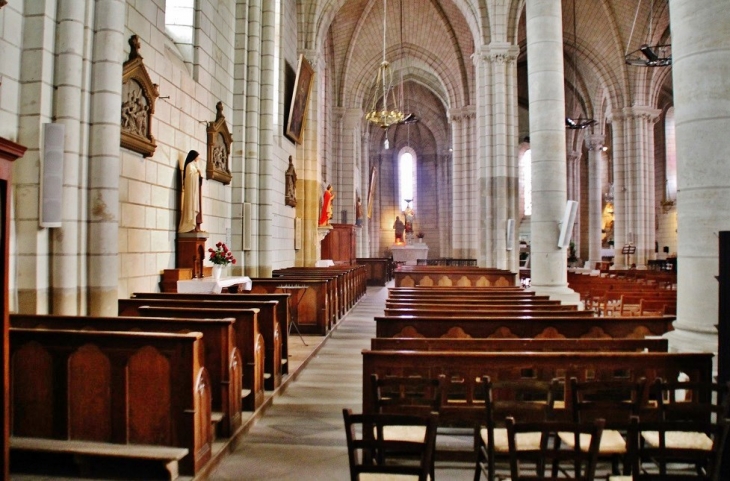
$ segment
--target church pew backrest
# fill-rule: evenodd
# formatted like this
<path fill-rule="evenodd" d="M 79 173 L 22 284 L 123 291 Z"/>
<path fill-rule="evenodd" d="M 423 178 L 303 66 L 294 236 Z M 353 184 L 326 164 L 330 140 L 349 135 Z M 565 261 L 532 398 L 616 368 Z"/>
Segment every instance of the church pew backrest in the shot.
<path fill-rule="evenodd" d="M 416 266 L 410 269 L 398 268 L 394 274 L 394 286 L 399 287 L 407 287 L 422 286 L 426 287 L 435 286 L 464 287 L 502 287 L 515 286 L 517 281 L 517 274 L 508 271 L 463 267 Z"/>
<path fill-rule="evenodd" d="M 292 317 L 297 319 L 299 330 L 305 334 L 316 334 L 325 335 L 336 321 L 336 310 L 330 306 L 330 297 L 334 298 L 334 293 L 330 292 L 331 283 L 326 280 L 317 280 L 293 278 L 252 278 L 252 293 L 266 293 L 285 292 L 281 286 L 303 286 L 303 293 L 292 292 L 292 297 L 298 297 L 293 301 Z"/>
<path fill-rule="evenodd" d="M 363 412 L 374 412 L 370 377 L 375 374 L 380 378 L 391 376 L 436 378 L 443 373 L 446 377 L 446 392 L 439 414 L 440 424 L 473 426 L 474 422 L 483 422 L 484 414 L 483 391 L 479 385 L 479 379 L 488 375 L 492 381 L 516 381 L 522 379 L 532 379 L 550 381 L 556 378 L 566 380 L 572 377 L 582 380 L 594 379 L 607 381 L 612 379 L 637 380 L 644 376 L 650 384 L 655 378 L 674 379 L 682 372 L 694 381 L 710 382 L 712 378 L 712 353 L 610 352 L 490 352 L 418 351 L 379 351 L 363 350 Z M 556 415 L 560 417 L 570 410 L 570 382 L 564 382 L 565 411 Z"/>
<path fill-rule="evenodd" d="M 245 292 L 239 293 L 211 294 L 201 293 L 143 292 L 134 292 L 130 298 L 141 299 L 215 300 L 267 301 L 277 301 L 276 308 L 276 317 L 281 333 L 282 340 L 281 344 L 282 374 L 288 374 L 288 339 L 289 325 L 291 321 L 291 316 L 290 303 L 292 302 L 290 293 L 266 293 L 262 294 Z"/>
<path fill-rule="evenodd" d="M 10 327 L 32 329 L 43 328 L 47 329 L 130 332 L 135 331 L 176 333 L 199 332 L 203 334 L 202 342 L 204 347 L 203 365 L 209 373 L 212 390 L 212 410 L 223 414 L 220 424 L 220 435 L 231 436 L 242 425 L 241 410 L 241 396 L 243 369 L 242 353 L 235 345 L 234 318 L 213 319 L 148 318 L 130 317 L 100 317 L 10 314 Z"/>
<path fill-rule="evenodd" d="M 203 366 L 201 334 L 196 332 L 184 334 L 134 332 L 112 332 L 10 328 L 10 336 L 13 436 L 51 439 L 92 440 L 102 443 L 135 444 L 188 448 L 188 453 L 180 462 L 180 473 L 194 476 L 211 458 L 212 429 L 211 424 L 211 387 L 208 373 Z"/>
<path fill-rule="evenodd" d="M 560 317 L 591 318 L 596 314 L 592 311 L 578 311 L 575 306 L 522 306 L 502 307 L 495 309 L 483 306 L 467 306 L 459 307 L 437 306 L 428 308 L 410 307 L 384 308 L 384 315 L 395 317 L 399 316 L 412 317 L 432 317 L 436 316 L 447 317 L 494 317 L 498 316 L 505 317 L 525 316 L 546 317 Z"/>
<path fill-rule="evenodd" d="M 428 351 L 470 351 L 479 352 L 502 351 L 523 352 L 542 351 L 580 351 L 597 352 L 601 351 L 654 352 L 668 352 L 668 340 L 655 338 L 631 339 L 602 339 L 528 338 L 491 339 L 473 338 L 371 338 L 371 350 L 405 350 Z"/>
<path fill-rule="evenodd" d="M 642 338 L 649 336 L 660 336 L 672 330 L 672 322 L 674 318 L 668 316 L 620 317 L 595 317 L 587 318 L 523 316 L 511 317 L 486 316 L 482 317 L 397 317 L 379 316 L 374 318 L 376 323 L 376 337 L 392 337 L 461 338 L 465 337 L 480 338 Z"/>
<path fill-rule="evenodd" d="M 186 305 L 187 301 L 174 302 L 166 300 L 119 299 L 120 316 L 149 317 L 149 312 L 142 311 L 142 307 L 156 307 L 179 308 L 180 314 L 176 317 L 185 318 L 218 318 L 231 317 L 235 320 L 234 324 L 235 344 L 240 351 L 243 362 L 243 385 L 245 392 L 242 402 L 243 409 L 247 411 L 253 411 L 263 404 L 266 374 L 266 340 L 261 330 L 260 317 L 260 312 L 258 308 L 245 308 L 232 304 L 225 303 L 221 306 L 215 301 L 202 301 L 202 304 L 196 301 L 191 305 Z M 205 315 L 201 314 L 205 309 L 210 310 Z M 271 334 L 275 339 L 276 333 Z"/>

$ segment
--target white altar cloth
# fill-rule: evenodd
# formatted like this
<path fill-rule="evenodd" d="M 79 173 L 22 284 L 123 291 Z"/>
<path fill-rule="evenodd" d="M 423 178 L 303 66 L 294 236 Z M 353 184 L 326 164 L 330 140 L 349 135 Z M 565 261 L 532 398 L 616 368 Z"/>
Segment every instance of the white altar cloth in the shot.
<path fill-rule="evenodd" d="M 416 244 L 406 245 L 394 245 L 390 247 L 393 255 L 393 260 L 396 262 L 403 262 L 407 265 L 417 265 L 417 259 L 427 259 L 428 255 L 428 245 L 421 243 Z"/>
<path fill-rule="evenodd" d="M 221 293 L 223 289 L 231 286 L 241 284 L 243 290 L 251 290 L 252 286 L 252 282 L 250 278 L 245 276 L 233 276 L 229 277 L 222 277 L 217 281 L 212 277 L 199 278 L 188 280 L 177 280 L 177 293 Z"/>

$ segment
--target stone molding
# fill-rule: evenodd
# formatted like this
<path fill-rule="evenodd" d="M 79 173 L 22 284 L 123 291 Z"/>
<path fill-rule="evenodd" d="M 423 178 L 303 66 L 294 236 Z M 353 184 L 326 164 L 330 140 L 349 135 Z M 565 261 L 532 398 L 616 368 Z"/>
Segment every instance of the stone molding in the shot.
<path fill-rule="evenodd" d="M 587 135 L 584 139 L 585 144 L 586 148 L 590 151 L 594 151 L 602 149 L 605 143 L 605 136 L 601 134 L 590 134 L 592 135 Z"/>
<path fill-rule="evenodd" d="M 474 57 L 475 61 L 479 60 L 485 62 L 501 65 L 515 63 L 519 55 L 520 51 L 519 47 L 517 46 L 506 43 L 502 43 L 498 44 L 491 44 L 482 46 Z"/>
<path fill-rule="evenodd" d="M 139 53 L 141 45 L 138 35 L 132 35 L 128 40 L 131 48 L 128 60 L 123 64 L 121 119 L 121 147 L 140 153 L 145 157 L 152 156 L 156 149 L 156 142 L 151 132 L 152 117 L 155 110 L 155 102 L 159 95 L 158 85 L 153 83 L 144 65 L 143 58 Z"/>
<path fill-rule="evenodd" d="M 218 181 L 226 185 L 231 183 L 232 176 L 229 163 L 232 141 L 232 137 L 227 126 L 223 113 L 223 105 L 220 100 L 216 105 L 216 118 L 213 122 L 208 122 L 207 131 L 207 157 L 206 178 Z"/>
<path fill-rule="evenodd" d="M 655 124 L 660 118 L 662 112 L 661 110 L 643 106 L 632 106 L 623 108 L 620 115 L 614 115 L 614 120 L 642 119 Z"/>

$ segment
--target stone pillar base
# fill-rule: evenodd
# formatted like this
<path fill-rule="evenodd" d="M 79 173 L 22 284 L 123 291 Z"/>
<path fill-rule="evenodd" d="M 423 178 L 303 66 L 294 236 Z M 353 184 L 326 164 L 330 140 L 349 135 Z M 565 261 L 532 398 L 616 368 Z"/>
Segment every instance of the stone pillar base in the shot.
<path fill-rule="evenodd" d="M 580 294 L 569 288 L 560 286 L 561 287 L 535 286 L 534 284 L 526 290 L 535 292 L 538 295 L 548 295 L 551 300 L 560 300 L 562 304 L 577 305 L 579 310 L 583 310 L 584 306 L 580 298 Z"/>
<path fill-rule="evenodd" d="M 692 331 L 683 329 L 677 326 L 675 321 L 673 330 L 661 336 L 669 340 L 669 352 L 710 352 L 715 354 L 713 361 L 713 379 L 718 373 L 718 338 L 717 333 Z"/>

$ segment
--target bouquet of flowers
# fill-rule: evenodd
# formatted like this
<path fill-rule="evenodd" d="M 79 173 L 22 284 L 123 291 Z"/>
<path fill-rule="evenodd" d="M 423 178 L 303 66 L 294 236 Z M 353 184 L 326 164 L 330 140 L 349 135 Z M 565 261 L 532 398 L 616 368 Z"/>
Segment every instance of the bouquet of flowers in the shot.
<path fill-rule="evenodd" d="M 418 232 L 416 235 L 417 238 L 422 239 L 424 238 L 425 234 L 422 232 Z"/>
<path fill-rule="evenodd" d="M 236 264 L 236 260 L 233 256 L 232 252 L 228 248 L 224 242 L 218 242 L 215 249 L 211 248 L 208 249 L 209 255 L 209 261 L 216 265 L 220 265 L 224 266 L 230 264 Z"/>

